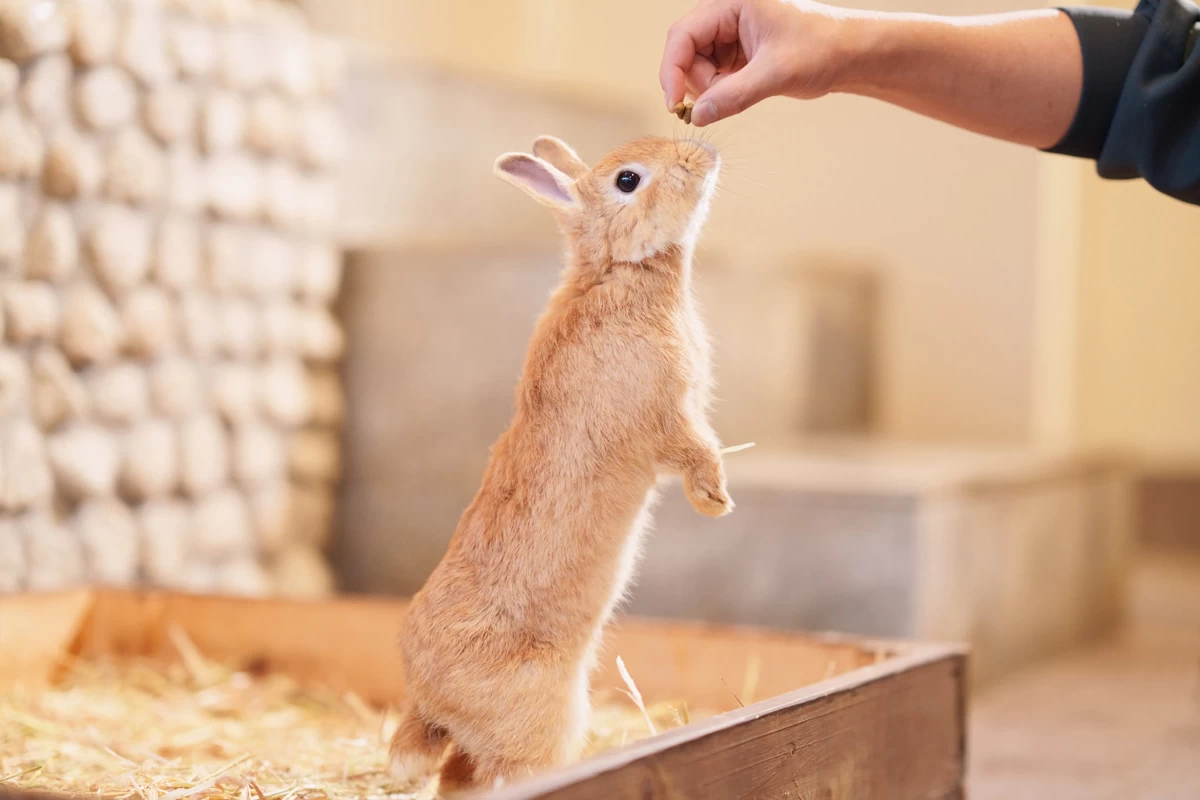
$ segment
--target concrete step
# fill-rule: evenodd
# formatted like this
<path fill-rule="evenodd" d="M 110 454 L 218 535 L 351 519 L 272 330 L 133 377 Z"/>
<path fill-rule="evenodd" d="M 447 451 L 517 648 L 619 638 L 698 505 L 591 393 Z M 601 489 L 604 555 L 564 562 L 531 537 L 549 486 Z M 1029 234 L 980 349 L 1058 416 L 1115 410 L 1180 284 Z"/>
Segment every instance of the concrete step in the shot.
<path fill-rule="evenodd" d="M 1129 545 L 1127 467 L 1117 459 L 1082 453 L 1049 454 L 1016 449 L 899 446 L 868 440 L 800 443 L 730 455 L 726 462 L 736 512 L 717 521 L 698 516 L 676 486 L 665 493 L 629 610 L 634 613 L 909 638 L 963 641 L 972 645 L 972 679 L 979 684 L 1109 629 L 1120 617 Z"/>

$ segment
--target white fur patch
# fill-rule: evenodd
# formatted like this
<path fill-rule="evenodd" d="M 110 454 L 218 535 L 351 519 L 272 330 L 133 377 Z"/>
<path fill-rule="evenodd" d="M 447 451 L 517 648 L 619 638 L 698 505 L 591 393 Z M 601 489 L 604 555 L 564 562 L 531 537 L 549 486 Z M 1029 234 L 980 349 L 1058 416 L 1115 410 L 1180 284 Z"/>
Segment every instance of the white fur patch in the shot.
<path fill-rule="evenodd" d="M 617 567 L 613 588 L 608 605 L 602 618 L 606 621 L 617 606 L 627 599 L 632 580 L 641 557 L 645 537 L 652 525 L 654 509 L 658 502 L 660 495 L 657 487 L 649 492 L 633 523 L 625 541 Z"/>
<path fill-rule="evenodd" d="M 699 237 L 700 232 L 707 218 L 710 208 L 711 200 L 714 193 L 720 170 L 720 159 L 717 155 L 715 165 L 709 172 L 705 179 L 700 200 L 697 204 L 684 235 L 683 244 L 690 248 L 694 247 Z"/>
<path fill-rule="evenodd" d="M 628 256 L 628 260 L 633 263 L 637 263 L 645 260 L 665 249 L 670 243 L 666 234 L 661 234 L 652 240 L 644 241 L 640 247 L 632 247 Z"/>

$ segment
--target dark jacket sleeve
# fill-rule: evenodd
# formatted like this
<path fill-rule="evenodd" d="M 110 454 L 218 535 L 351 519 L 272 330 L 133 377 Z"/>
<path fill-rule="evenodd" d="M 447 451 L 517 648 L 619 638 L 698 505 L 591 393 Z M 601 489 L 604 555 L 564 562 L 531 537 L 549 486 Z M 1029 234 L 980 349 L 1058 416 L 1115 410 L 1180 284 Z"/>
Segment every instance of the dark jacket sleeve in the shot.
<path fill-rule="evenodd" d="M 1200 12 L 1186 0 L 1142 0 L 1133 13 L 1094 8 L 1063 8 L 1075 26 L 1083 56 L 1083 90 L 1074 120 L 1064 138 L 1048 151 L 1097 160 L 1098 174 L 1109 179 L 1143 178 L 1161 192 L 1191 203 L 1200 204 L 1200 47 L 1195 46 Z"/>

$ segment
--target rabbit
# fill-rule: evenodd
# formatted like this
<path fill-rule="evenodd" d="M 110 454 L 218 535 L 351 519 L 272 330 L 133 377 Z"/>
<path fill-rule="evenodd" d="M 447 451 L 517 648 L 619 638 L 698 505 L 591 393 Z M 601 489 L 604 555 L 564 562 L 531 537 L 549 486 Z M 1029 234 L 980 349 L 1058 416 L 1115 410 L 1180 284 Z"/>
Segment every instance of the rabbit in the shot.
<path fill-rule="evenodd" d="M 441 793 L 491 786 L 575 760 L 585 745 L 589 708 L 588 684 L 602 630 L 628 587 L 661 476 L 680 475 L 687 498 L 699 513 L 716 518 L 732 511 L 717 437 L 707 419 L 711 380 L 709 344 L 692 293 L 692 255 L 719 174 L 720 156 L 709 144 L 649 137 L 627 143 L 589 168 L 564 141 L 540 136 L 529 154 L 508 153 L 496 160 L 494 173 L 549 207 L 568 243 L 568 263 L 532 336 L 518 387 L 512 424 L 494 444 L 480 489 L 463 514 L 444 557 L 410 604 L 400 635 L 408 704 L 390 747 L 392 775 L 415 782 L 438 774 Z"/>

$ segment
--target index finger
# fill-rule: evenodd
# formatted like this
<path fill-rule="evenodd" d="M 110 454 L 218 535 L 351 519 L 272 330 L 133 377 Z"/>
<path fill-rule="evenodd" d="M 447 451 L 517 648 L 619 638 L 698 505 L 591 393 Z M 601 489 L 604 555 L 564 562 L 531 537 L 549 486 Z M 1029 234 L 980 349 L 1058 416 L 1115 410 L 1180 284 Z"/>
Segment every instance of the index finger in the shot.
<path fill-rule="evenodd" d="M 719 14 L 706 8 L 698 7 L 669 28 L 660 70 L 660 86 L 664 91 L 667 108 L 671 109 L 675 104 L 683 100 L 686 89 L 686 78 L 699 50 L 714 43 L 719 29 Z"/>

